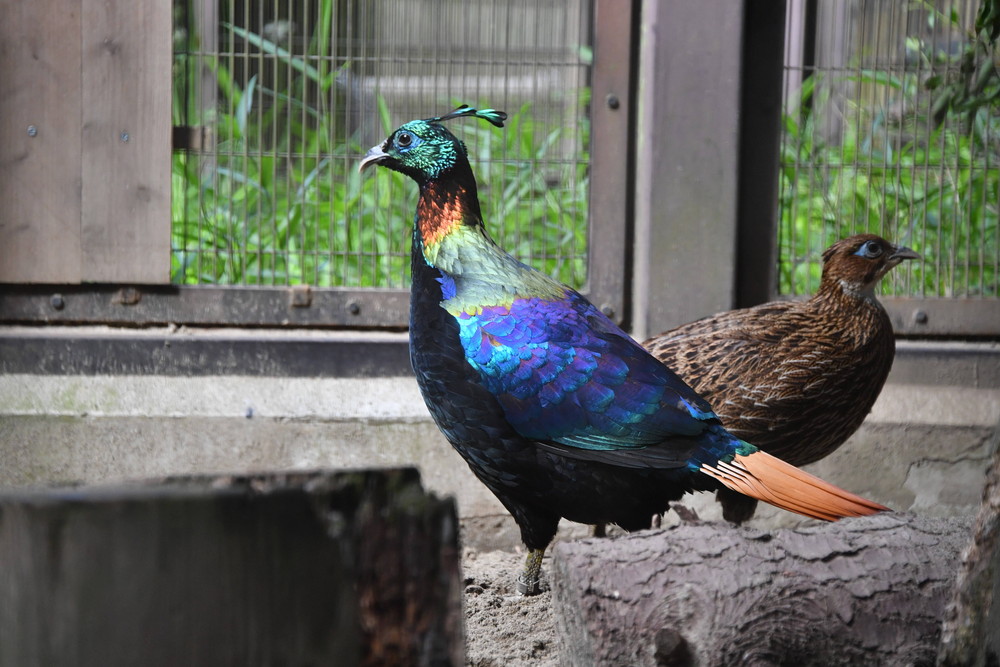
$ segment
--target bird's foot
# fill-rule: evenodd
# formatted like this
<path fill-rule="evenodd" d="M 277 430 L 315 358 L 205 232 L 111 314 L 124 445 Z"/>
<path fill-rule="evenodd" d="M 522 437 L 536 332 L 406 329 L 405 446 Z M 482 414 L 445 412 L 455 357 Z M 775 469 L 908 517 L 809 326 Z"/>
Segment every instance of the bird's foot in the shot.
<path fill-rule="evenodd" d="M 669 505 L 675 512 L 681 520 L 682 522 L 689 523 L 697 522 L 700 520 L 696 511 L 681 504 L 676 502 L 674 502 Z"/>
<path fill-rule="evenodd" d="M 544 550 L 540 549 L 530 549 L 527 555 L 524 568 L 516 583 L 516 589 L 518 594 L 524 596 L 532 596 L 540 593 L 540 575 Z"/>
<path fill-rule="evenodd" d="M 516 589 L 519 596 L 533 596 L 540 593 L 540 587 L 539 580 L 535 579 L 530 581 L 526 580 L 523 574 L 518 577 L 516 584 Z"/>

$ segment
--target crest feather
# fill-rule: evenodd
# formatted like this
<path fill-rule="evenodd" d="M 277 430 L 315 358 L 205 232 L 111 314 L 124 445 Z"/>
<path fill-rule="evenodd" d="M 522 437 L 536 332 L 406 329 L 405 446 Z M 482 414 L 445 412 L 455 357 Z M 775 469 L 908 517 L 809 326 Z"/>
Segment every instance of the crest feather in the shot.
<path fill-rule="evenodd" d="M 502 128 L 507 117 L 505 112 L 492 109 L 484 109 L 480 110 L 473 108 L 466 104 L 463 104 L 453 111 L 442 116 L 426 119 L 425 122 L 439 122 L 461 117 L 472 116 L 485 120 L 498 128 Z"/>

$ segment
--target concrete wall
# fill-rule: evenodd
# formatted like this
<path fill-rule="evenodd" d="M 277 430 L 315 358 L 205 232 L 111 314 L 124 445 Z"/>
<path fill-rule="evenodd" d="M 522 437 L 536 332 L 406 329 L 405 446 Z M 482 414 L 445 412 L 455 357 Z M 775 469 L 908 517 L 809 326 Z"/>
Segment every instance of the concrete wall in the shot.
<path fill-rule="evenodd" d="M 326 467 L 343 468 L 415 464 L 421 469 L 426 487 L 440 494 L 456 496 L 462 517 L 495 526 L 507 523 L 506 512 L 475 478 L 431 422 L 412 377 L 268 377 L 233 374 L 178 375 L 52 374 L 18 372 L 0 375 L 0 487 L 18 487 L 80 481 L 90 483 L 203 472 L 238 472 Z M 1000 420 L 1000 343 L 901 343 L 890 381 L 865 424 L 843 448 L 811 469 L 825 478 L 897 509 L 939 516 L 971 513 L 978 506 L 984 471 L 990 455 L 990 436 Z M 793 515 L 776 510 L 758 512 L 760 526 L 784 525 L 798 521 Z M 718 516 L 710 495 L 703 494 L 686 502 L 707 517 Z"/>

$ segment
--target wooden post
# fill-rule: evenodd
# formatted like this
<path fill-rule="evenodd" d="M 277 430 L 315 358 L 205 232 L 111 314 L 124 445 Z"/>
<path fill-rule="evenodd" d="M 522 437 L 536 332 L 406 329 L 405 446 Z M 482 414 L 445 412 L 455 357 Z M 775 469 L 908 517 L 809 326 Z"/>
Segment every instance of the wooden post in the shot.
<path fill-rule="evenodd" d="M 734 306 L 737 241 L 736 233 L 741 82 L 745 1 L 720 0 L 643 2 L 639 72 L 635 183 L 634 335 L 641 340 L 648 335 Z"/>
<path fill-rule="evenodd" d="M 463 653 L 456 517 L 453 501 L 436 499 L 422 491 L 416 470 L 402 470 L 175 479 L 160 484 L 0 493 L 0 666 L 81 665 L 308 665 L 462 664 Z"/>

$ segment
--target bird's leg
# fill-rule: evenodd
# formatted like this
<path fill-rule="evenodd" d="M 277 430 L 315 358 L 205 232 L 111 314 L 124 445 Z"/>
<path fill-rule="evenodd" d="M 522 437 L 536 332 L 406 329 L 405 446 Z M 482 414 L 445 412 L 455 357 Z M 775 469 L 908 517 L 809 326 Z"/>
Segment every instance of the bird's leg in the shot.
<path fill-rule="evenodd" d="M 529 549 L 526 559 L 524 568 L 517 581 L 516 587 L 518 595 L 530 596 L 537 595 L 540 591 L 539 583 L 544 549 Z"/>

